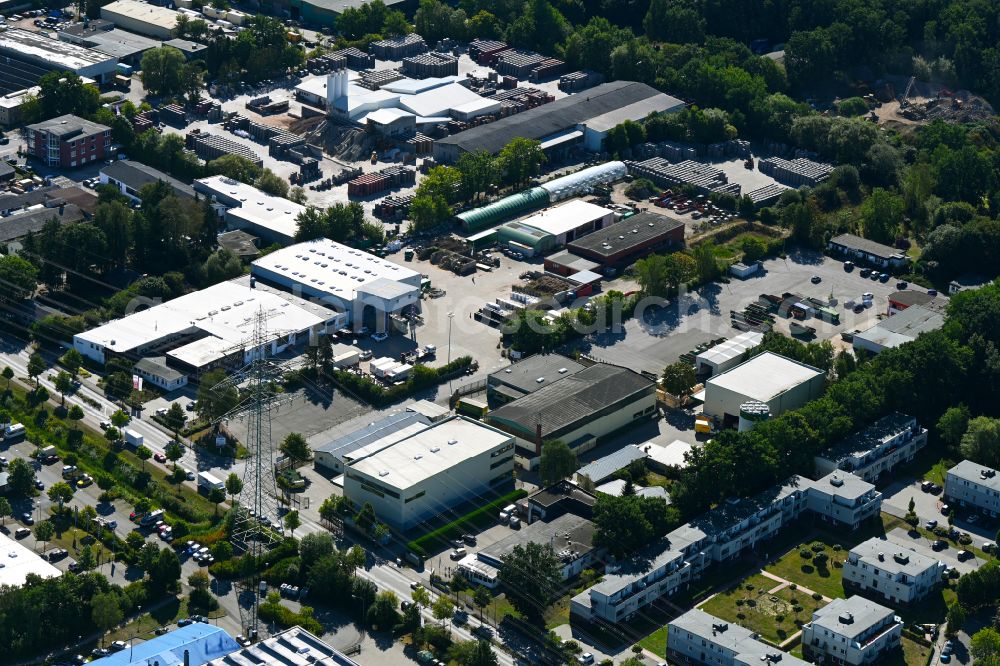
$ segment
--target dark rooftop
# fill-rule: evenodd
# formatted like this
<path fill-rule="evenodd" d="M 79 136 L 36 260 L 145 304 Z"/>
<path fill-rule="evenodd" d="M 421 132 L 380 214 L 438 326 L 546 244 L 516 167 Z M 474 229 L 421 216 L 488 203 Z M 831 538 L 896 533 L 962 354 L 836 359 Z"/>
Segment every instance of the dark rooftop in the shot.
<path fill-rule="evenodd" d="M 86 136 L 109 131 L 109 127 L 99 124 L 71 114 L 67 114 L 48 120 L 26 126 L 28 130 L 45 131 L 60 137 L 70 137 L 82 134 Z"/>
<path fill-rule="evenodd" d="M 547 522 L 537 521 L 511 532 L 505 537 L 479 550 L 478 558 L 496 567 L 501 566 L 503 557 L 509 554 L 518 546 L 525 546 L 530 543 L 546 544 L 551 546 L 557 558 L 567 564 L 591 552 L 593 548 L 594 524 L 586 518 L 570 514 L 564 514 Z"/>
<path fill-rule="evenodd" d="M 100 172 L 110 178 L 123 183 L 128 187 L 137 192 L 145 185 L 161 181 L 170 185 L 177 196 L 185 198 L 195 198 L 196 194 L 192 186 L 184 183 L 172 177 L 165 173 L 139 162 L 128 160 L 119 160 L 102 168 Z"/>
<path fill-rule="evenodd" d="M 548 384 L 583 370 L 584 366 L 569 358 L 556 354 L 535 354 L 491 374 L 488 380 L 489 385 L 502 384 L 513 388 L 521 395 L 532 393 Z"/>
<path fill-rule="evenodd" d="M 937 298 L 922 291 L 910 290 L 896 291 L 888 296 L 889 302 L 897 303 L 904 306 L 919 305 L 924 305 Z"/>
<path fill-rule="evenodd" d="M 523 431 L 534 433 L 540 425 L 542 438 L 557 436 L 559 432 L 593 417 L 594 413 L 625 399 L 640 393 L 653 390 L 654 383 L 640 374 L 627 368 L 599 363 L 557 381 L 497 409 L 489 414 L 490 422 L 509 424 Z"/>
<path fill-rule="evenodd" d="M 879 258 L 888 259 L 895 257 L 904 256 L 902 251 L 887 245 L 880 243 L 852 234 L 842 234 L 831 239 L 830 243 L 854 250 L 864 252 Z"/>
<path fill-rule="evenodd" d="M 541 139 L 598 116 L 659 94 L 657 90 L 643 83 L 628 81 L 617 81 L 602 84 L 583 92 L 563 98 L 497 121 L 475 127 L 437 141 L 441 145 L 453 144 L 465 151 L 484 149 L 491 153 L 497 153 L 515 138 Z"/>
<path fill-rule="evenodd" d="M 597 500 L 596 496 L 584 490 L 572 482 L 565 480 L 551 486 L 540 489 L 528 496 L 527 501 L 543 508 L 547 509 L 561 502 L 574 501 L 593 508 Z"/>
<path fill-rule="evenodd" d="M 630 251 L 683 225 L 681 221 L 660 214 L 644 211 L 622 221 L 576 239 L 567 244 L 569 251 L 578 248 L 607 257 Z"/>
<path fill-rule="evenodd" d="M 258 248 L 258 238 L 242 230 L 237 230 L 218 234 L 217 238 L 217 242 L 221 248 L 225 249 L 242 258 L 259 256 L 260 252 Z"/>

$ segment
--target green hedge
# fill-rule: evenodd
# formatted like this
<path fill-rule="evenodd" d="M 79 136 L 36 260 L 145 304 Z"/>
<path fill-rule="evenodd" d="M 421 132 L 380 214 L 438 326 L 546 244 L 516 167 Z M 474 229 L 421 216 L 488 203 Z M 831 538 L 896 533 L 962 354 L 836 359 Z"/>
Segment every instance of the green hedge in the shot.
<path fill-rule="evenodd" d="M 274 604 L 268 602 L 260 604 L 259 611 L 260 618 L 266 621 L 273 621 L 283 628 L 299 625 L 316 636 L 322 636 L 326 631 L 322 624 L 313 617 L 311 608 L 303 606 L 301 612 L 297 613 L 279 603 Z"/>
<path fill-rule="evenodd" d="M 477 508 L 465 515 L 445 525 L 408 542 L 407 547 L 419 556 L 424 557 L 428 556 L 427 547 L 437 544 L 444 545 L 451 539 L 456 538 L 471 527 L 476 527 L 493 522 L 497 511 L 504 506 L 513 503 L 522 498 L 527 496 L 527 492 L 521 488 L 500 497 L 493 501 Z"/>

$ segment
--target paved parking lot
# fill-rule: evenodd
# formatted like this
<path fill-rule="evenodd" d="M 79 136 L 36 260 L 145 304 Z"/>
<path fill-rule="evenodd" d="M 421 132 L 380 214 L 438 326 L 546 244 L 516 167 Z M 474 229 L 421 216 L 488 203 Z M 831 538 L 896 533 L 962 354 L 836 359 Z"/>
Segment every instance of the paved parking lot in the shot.
<path fill-rule="evenodd" d="M 906 480 L 896 482 L 883 489 L 883 511 L 898 517 L 904 517 L 908 511 L 909 500 L 913 499 L 915 512 L 921 520 L 921 525 L 925 525 L 928 520 L 935 520 L 942 524 L 947 525 L 947 516 L 941 513 L 942 493 L 934 494 L 923 492 L 920 487 L 920 480 Z M 972 524 L 967 520 L 972 514 L 967 510 L 958 509 L 953 519 L 953 524 L 956 528 L 969 533 L 979 541 L 992 541 L 996 535 L 995 524 L 987 521 L 978 515 Z"/>
<path fill-rule="evenodd" d="M 620 331 L 595 334 L 573 346 L 603 361 L 658 373 L 667 365 L 702 342 L 738 334 L 730 325 L 730 311 L 740 311 L 764 293 L 779 295 L 788 292 L 827 300 L 832 295 L 837 301 L 841 317 L 837 325 L 813 319 L 804 322 L 816 328 L 816 341 L 838 337 L 842 331 L 868 328 L 877 322 L 878 314 L 887 311 L 887 296 L 895 291 L 895 280 L 884 283 L 862 279 L 857 271 L 846 273 L 841 262 L 814 252 L 800 252 L 783 259 L 771 259 L 764 262 L 764 272 L 745 280 L 732 279 L 728 284 L 712 283 L 691 292 L 683 293 L 664 307 L 653 304 L 638 310 L 635 318 L 625 323 Z M 847 299 L 858 299 L 863 292 L 874 293 L 873 306 L 858 315 L 841 306 Z M 776 329 L 787 332 L 787 321 L 777 320 Z M 822 279 L 817 285 L 810 282 L 813 275 Z"/>
<path fill-rule="evenodd" d="M 915 532 L 910 532 L 900 527 L 892 529 L 886 536 L 888 540 L 908 548 L 913 548 L 919 553 L 943 562 L 948 566 L 957 569 L 962 575 L 977 569 L 986 562 L 976 557 L 961 561 L 957 556 L 961 549 L 949 547 L 937 552 L 931 548 L 932 541 Z"/>

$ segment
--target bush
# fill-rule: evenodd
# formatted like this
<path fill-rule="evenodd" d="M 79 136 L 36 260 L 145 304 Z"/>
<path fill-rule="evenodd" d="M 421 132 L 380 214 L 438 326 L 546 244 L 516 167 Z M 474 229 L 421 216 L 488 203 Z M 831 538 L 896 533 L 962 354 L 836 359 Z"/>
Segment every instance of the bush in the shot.
<path fill-rule="evenodd" d="M 812 593 L 812 598 L 817 601 L 819 601 L 822 599 L 822 595 L 817 592 Z"/>
<path fill-rule="evenodd" d="M 259 605 L 259 617 L 266 621 L 272 621 L 284 628 L 298 625 L 317 636 L 322 636 L 325 632 L 323 625 L 313 617 L 312 608 L 303 606 L 298 614 L 279 603 L 266 602 Z"/>
<path fill-rule="evenodd" d="M 813 543 L 810 547 L 813 552 L 819 553 L 825 550 L 825 545 L 817 542 L 818 543 Z"/>
<path fill-rule="evenodd" d="M 834 568 L 838 568 L 839 569 L 843 567 L 843 562 L 836 559 L 833 563 Z"/>
<path fill-rule="evenodd" d="M 842 546 L 839 544 L 835 544 L 831 547 L 834 552 L 839 552 L 842 550 Z"/>
<path fill-rule="evenodd" d="M 814 565 L 818 568 L 823 568 L 829 560 L 829 556 L 824 553 L 818 553 L 814 556 L 813 561 Z"/>
<path fill-rule="evenodd" d="M 811 559 L 813 554 L 812 553 L 812 552 L 806 549 L 803 549 L 799 551 L 799 555 L 804 559 Z"/>

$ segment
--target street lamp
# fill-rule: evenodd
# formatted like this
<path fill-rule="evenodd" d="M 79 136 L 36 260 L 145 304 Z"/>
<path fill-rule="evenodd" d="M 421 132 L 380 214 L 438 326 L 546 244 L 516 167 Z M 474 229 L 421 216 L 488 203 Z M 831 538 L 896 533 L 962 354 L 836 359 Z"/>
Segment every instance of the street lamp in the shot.
<path fill-rule="evenodd" d="M 451 335 L 452 323 L 454 316 L 454 312 L 448 312 L 448 356 L 447 360 L 450 365 L 451 359 Z"/>
<path fill-rule="evenodd" d="M 361 604 L 362 609 L 361 626 L 361 640 L 359 643 L 359 651 L 360 649 L 360 644 L 365 640 L 366 634 L 366 612 L 365 595 L 362 594 L 358 595 L 352 595 L 352 598 L 358 600 Z"/>
<path fill-rule="evenodd" d="M 129 643 L 129 650 L 130 654 L 129 656 L 129 660 L 131 663 L 133 653 L 135 637 L 138 635 L 134 630 Z M 140 604 L 137 608 L 137 612 L 136 621 L 140 620 L 142 613 L 141 614 L 142 608 Z"/>

